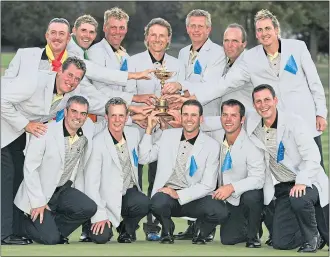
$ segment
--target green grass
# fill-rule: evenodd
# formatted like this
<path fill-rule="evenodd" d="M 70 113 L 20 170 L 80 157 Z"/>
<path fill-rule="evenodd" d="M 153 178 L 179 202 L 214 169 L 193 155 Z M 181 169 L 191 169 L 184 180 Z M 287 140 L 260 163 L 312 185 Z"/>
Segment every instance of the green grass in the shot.
<path fill-rule="evenodd" d="M 116 233 L 111 242 L 104 245 L 97 245 L 93 243 L 79 243 L 80 229 L 76 230 L 70 237 L 70 245 L 65 245 L 47 246 L 39 245 L 35 243 L 27 246 L 1 246 L 1 256 L 78 256 L 161 256 L 302 256 L 302 254 L 298 254 L 296 250 L 286 251 L 275 250 L 265 245 L 264 243 L 268 236 L 267 229 L 264 229 L 264 234 L 262 240 L 262 248 L 258 249 L 247 249 L 244 244 L 240 244 L 233 246 L 225 246 L 220 243 L 219 234 L 219 228 L 217 231 L 215 241 L 204 246 L 200 246 L 192 245 L 190 241 L 177 241 L 172 245 L 162 245 L 157 242 L 149 242 L 145 241 L 145 236 L 141 227 L 137 233 L 137 243 L 122 245 L 116 242 L 117 235 Z M 329 98 L 329 65 L 318 65 L 318 70 L 327 95 L 327 102 Z M 329 171 L 329 137 L 329 127 L 322 136 L 323 154 L 327 174 Z M 14 54 L 12 53 L 6 53 L 1 55 L 1 75 L 8 65 Z M 175 233 L 186 230 L 187 225 L 186 220 L 174 218 L 176 226 Z M 323 250 L 311 255 L 314 256 L 328 256 L 328 250 L 326 246 Z M 145 172 L 143 178 L 144 192 L 147 188 L 147 172 Z M 327 104 L 329 110 L 329 101 Z M 142 226 L 142 222 L 139 224 Z"/>

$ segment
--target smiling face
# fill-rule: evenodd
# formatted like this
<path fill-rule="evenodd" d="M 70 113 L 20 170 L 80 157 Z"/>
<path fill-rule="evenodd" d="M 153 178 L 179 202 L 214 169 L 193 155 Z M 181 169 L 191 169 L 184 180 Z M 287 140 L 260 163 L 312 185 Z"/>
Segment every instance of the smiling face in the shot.
<path fill-rule="evenodd" d="M 105 25 L 104 24 L 103 31 L 104 31 L 106 40 L 115 48 L 118 49 L 120 46 L 128 30 L 127 27 L 127 21 L 128 20 L 124 19 L 119 20 L 113 17 L 110 17 Z"/>
<path fill-rule="evenodd" d="M 65 50 L 66 47 L 71 37 L 70 36 L 69 30 L 68 26 L 64 23 L 52 22 L 54 23 L 49 24 L 47 31 L 45 35 L 47 43 L 50 47 L 54 55 L 60 53 Z"/>
<path fill-rule="evenodd" d="M 66 70 L 62 71 L 62 67 L 58 72 L 56 78 L 56 84 L 57 92 L 58 94 L 62 94 L 70 92 L 76 89 L 82 79 L 84 75 L 84 71 L 78 68 L 73 64 L 70 64 Z"/>
<path fill-rule="evenodd" d="M 206 17 L 202 16 L 191 16 L 189 19 L 189 23 L 187 27 L 186 26 L 187 32 L 193 44 L 201 44 L 205 42 L 208 38 L 209 35 L 211 31 L 211 27 L 208 27 L 206 21 Z"/>
<path fill-rule="evenodd" d="M 264 89 L 262 90 L 254 93 L 254 107 L 258 113 L 263 119 L 268 120 L 275 121 L 276 115 L 276 107 L 278 102 L 278 98 L 273 96 L 269 89 Z"/>
<path fill-rule="evenodd" d="M 88 111 L 88 107 L 87 104 L 82 104 L 74 102 L 73 101 L 69 108 L 64 110 L 65 120 L 64 119 L 65 125 L 69 133 L 76 132 L 79 128 L 83 126 L 87 118 Z"/>
<path fill-rule="evenodd" d="M 83 23 L 77 28 L 74 27 L 72 31 L 76 38 L 77 42 L 79 46 L 85 49 L 88 49 L 91 45 L 95 39 L 97 35 L 95 26 L 91 24 L 87 23 Z"/>
<path fill-rule="evenodd" d="M 148 48 L 149 49 L 151 53 L 164 52 L 165 52 L 166 48 L 170 41 L 170 36 L 169 38 L 168 30 L 165 26 L 161 26 L 161 25 L 156 24 L 152 26 L 149 29 L 148 35 L 146 35 L 146 41 Z"/>
<path fill-rule="evenodd" d="M 242 123 L 244 123 L 244 118 L 243 116 L 241 120 L 240 113 L 240 107 L 237 105 L 229 106 L 231 105 L 224 105 L 223 108 L 221 116 L 221 122 L 222 126 L 226 133 L 227 134 L 231 134 L 238 133 L 240 132 Z"/>
<path fill-rule="evenodd" d="M 199 115 L 199 110 L 198 106 L 191 105 L 187 105 L 182 107 L 181 120 L 182 126 L 185 132 L 192 133 L 197 131 L 198 129 L 199 131 L 200 123 L 203 121 L 203 117 Z"/>
<path fill-rule="evenodd" d="M 121 133 L 123 132 L 125 124 L 128 118 L 127 110 L 126 109 L 125 105 L 110 105 L 108 109 L 108 114 L 105 116 L 108 122 L 108 128 L 109 130 L 112 134 Z"/>
<path fill-rule="evenodd" d="M 274 27 L 272 20 L 268 18 L 264 19 L 262 19 L 257 21 L 255 27 L 256 25 L 256 38 L 258 39 L 259 43 L 263 45 L 264 47 L 268 47 L 277 42 L 278 40 L 279 29 Z"/>

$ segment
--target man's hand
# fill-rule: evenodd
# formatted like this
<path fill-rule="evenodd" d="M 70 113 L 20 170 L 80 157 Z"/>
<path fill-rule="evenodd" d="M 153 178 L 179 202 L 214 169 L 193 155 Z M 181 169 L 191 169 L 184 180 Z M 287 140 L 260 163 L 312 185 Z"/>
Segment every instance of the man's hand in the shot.
<path fill-rule="evenodd" d="M 132 99 L 133 102 L 140 103 L 144 103 L 148 105 L 154 105 L 154 103 L 157 99 L 157 97 L 153 94 L 143 94 L 139 95 L 134 95 Z"/>
<path fill-rule="evenodd" d="M 141 114 L 145 116 L 146 116 L 154 110 L 155 106 L 144 106 L 130 105 L 129 107 L 129 111 L 133 114 L 132 117 L 136 114 Z"/>
<path fill-rule="evenodd" d="M 163 130 L 168 129 L 168 123 L 165 119 L 164 117 L 160 117 L 159 121 L 160 123 L 160 129 Z"/>
<path fill-rule="evenodd" d="M 182 87 L 180 83 L 176 82 L 170 82 L 165 84 L 164 85 L 164 86 L 162 90 L 162 94 L 172 94 L 176 93 L 182 89 Z"/>
<path fill-rule="evenodd" d="M 235 191 L 233 186 L 231 185 L 233 184 L 226 184 L 228 185 L 221 186 L 212 194 L 212 198 L 216 200 L 225 200 Z"/>
<path fill-rule="evenodd" d="M 149 69 L 145 70 L 141 72 L 128 72 L 128 79 L 141 80 L 145 79 L 146 80 L 150 80 L 151 78 L 151 73 L 152 73 L 156 70 L 152 69 Z"/>
<path fill-rule="evenodd" d="M 294 185 L 290 191 L 290 194 L 288 194 L 292 197 L 297 197 L 295 198 L 301 197 L 301 196 L 306 194 L 306 185 L 300 184 L 296 184 L 295 187 Z"/>
<path fill-rule="evenodd" d="M 179 199 L 179 197 L 176 191 L 173 189 L 169 187 L 164 187 L 160 189 L 156 192 L 162 192 L 169 195 L 170 196 L 174 199 Z"/>
<path fill-rule="evenodd" d="M 151 135 L 152 133 L 153 128 L 159 123 L 160 123 L 159 117 L 158 117 L 155 115 L 159 113 L 159 111 L 152 111 L 150 115 L 148 117 L 148 123 L 146 131 L 146 134 Z"/>
<path fill-rule="evenodd" d="M 177 110 L 170 109 L 167 113 L 171 115 L 172 115 L 173 119 L 173 120 L 168 122 L 168 124 L 172 126 L 174 128 L 178 128 L 182 127 L 181 122 L 181 115 L 179 111 Z"/>
<path fill-rule="evenodd" d="M 162 98 L 168 100 L 168 102 L 173 103 L 183 103 L 188 100 L 189 100 L 189 98 L 176 94 L 167 94 L 163 96 L 162 97 Z"/>
<path fill-rule="evenodd" d="M 46 209 L 50 211 L 50 209 L 48 205 L 44 205 L 46 206 L 42 206 L 37 208 L 32 208 L 31 211 L 31 218 L 33 222 L 37 219 L 40 214 L 40 224 L 42 224 L 44 215 L 44 210 Z"/>
<path fill-rule="evenodd" d="M 39 122 L 29 122 L 24 129 L 25 129 L 26 132 L 30 133 L 39 138 L 40 137 L 44 135 L 47 131 L 47 125 Z"/>
<path fill-rule="evenodd" d="M 325 118 L 324 120 L 324 118 L 320 116 L 316 116 L 316 129 L 319 131 L 323 132 L 327 127 L 327 122 Z"/>
<path fill-rule="evenodd" d="M 141 128 L 146 129 L 148 125 L 148 123 L 147 119 L 139 121 L 135 121 L 133 122 L 141 127 Z"/>
<path fill-rule="evenodd" d="M 104 229 L 106 224 L 107 224 L 110 229 L 111 224 L 109 220 L 102 220 L 104 221 L 100 221 L 92 224 L 91 228 L 92 232 L 94 235 L 103 234 Z"/>

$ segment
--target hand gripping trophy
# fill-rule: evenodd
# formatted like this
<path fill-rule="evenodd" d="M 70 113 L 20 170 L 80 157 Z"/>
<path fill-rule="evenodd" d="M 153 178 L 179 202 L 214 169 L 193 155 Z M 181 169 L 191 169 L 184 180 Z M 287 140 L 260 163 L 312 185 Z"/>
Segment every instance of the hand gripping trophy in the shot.
<path fill-rule="evenodd" d="M 161 64 L 159 63 L 155 63 L 155 67 L 156 69 L 154 72 L 155 77 L 160 80 L 161 88 L 162 90 L 164 86 L 166 80 L 170 79 L 172 76 L 176 74 L 175 70 L 174 72 L 168 71 L 165 65 L 165 63 Z M 172 119 L 172 116 L 169 114 L 167 112 L 169 108 L 168 102 L 167 100 L 162 98 L 162 96 L 161 96 L 156 103 L 156 109 L 161 113 L 159 113 L 155 116 L 160 116 L 164 117 L 164 119 L 168 120 Z"/>

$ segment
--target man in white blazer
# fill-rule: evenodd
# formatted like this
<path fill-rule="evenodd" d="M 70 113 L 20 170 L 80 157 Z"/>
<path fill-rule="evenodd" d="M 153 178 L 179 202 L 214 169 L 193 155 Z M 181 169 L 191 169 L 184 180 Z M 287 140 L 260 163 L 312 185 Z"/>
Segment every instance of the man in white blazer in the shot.
<path fill-rule="evenodd" d="M 217 83 L 213 83 L 206 92 L 199 89 L 197 84 L 192 91 L 198 100 L 204 103 L 216 98 L 221 97 L 224 93 L 229 92 L 243 86 L 246 82 L 251 82 L 255 87 L 261 84 L 270 84 L 274 88 L 279 100 L 279 107 L 287 112 L 294 113 L 303 118 L 306 122 L 319 148 L 321 155 L 321 165 L 323 166 L 320 134 L 327 128 L 327 111 L 325 93 L 315 65 L 307 48 L 303 41 L 292 39 L 286 39 L 280 38 L 280 26 L 276 16 L 267 10 L 260 10 L 255 17 L 255 22 L 256 36 L 261 44 L 246 52 L 241 60 L 236 67 L 231 69 L 227 74 L 225 78 L 221 78 Z"/>
<path fill-rule="evenodd" d="M 2 160 L 1 165 L 2 171 L 2 216 L 2 244 L 24 244 L 24 241 L 20 240 L 13 234 L 19 235 L 18 227 L 15 228 L 15 224 L 19 224 L 17 216 L 13 223 L 13 199 L 23 178 L 24 149 L 26 144 L 26 132 L 33 134 L 36 136 L 42 136 L 46 131 L 47 125 L 43 123 L 52 120 L 58 113 L 58 119 L 63 118 L 63 114 L 66 102 L 71 95 L 79 92 L 78 84 L 83 77 L 86 69 L 83 61 L 73 57 L 69 57 L 58 71 L 51 71 L 49 61 L 41 59 L 43 50 L 38 48 L 28 48 L 19 50 L 6 73 L 1 79 L 1 152 Z M 49 70 L 44 70 L 47 64 Z M 58 25 L 63 25 L 59 23 L 49 26 Z M 100 103 L 96 102 L 94 108 Z M 14 210 L 14 214 L 20 216 Z"/>
<path fill-rule="evenodd" d="M 194 244 L 206 244 L 205 237 L 213 230 L 216 225 L 221 224 L 227 216 L 227 209 L 224 202 L 213 200 L 211 194 L 216 186 L 217 173 L 219 166 L 219 144 L 213 139 L 202 132 L 199 128 L 203 118 L 203 109 L 201 104 L 195 100 L 191 100 L 184 103 L 181 110 L 183 129 L 169 129 L 163 131 L 160 139 L 153 144 L 152 141 L 151 131 L 159 121 L 154 111 L 148 118 L 148 126 L 146 132 L 140 144 L 140 152 L 141 158 L 149 163 L 153 161 L 158 160 L 156 176 L 152 193 L 151 204 L 151 212 L 160 222 L 162 226 L 161 243 L 174 243 L 174 239 L 173 234 L 175 226 L 171 217 L 181 217 L 185 216 L 197 218 L 196 230 L 192 242 Z"/>
<path fill-rule="evenodd" d="M 272 235 L 273 247 L 277 249 L 292 249 L 300 246 L 297 252 L 316 252 L 319 239 L 318 230 L 329 246 L 329 229 L 328 225 L 329 215 L 328 182 L 328 177 L 320 164 L 320 155 L 316 144 L 308 127 L 300 117 L 290 113 L 284 112 L 277 108 L 278 99 L 273 88 L 265 83 L 255 88 L 253 92 L 253 98 L 254 106 L 259 115 L 253 113 L 247 120 L 247 132 L 254 144 L 265 150 L 267 163 L 272 174 L 279 183 L 269 192 L 276 197 L 275 204 L 275 211 L 273 221 L 273 231 Z"/>
<path fill-rule="evenodd" d="M 84 193 L 84 175 L 83 170 L 91 154 L 93 137 L 105 127 L 105 123 L 96 125 L 87 117 L 89 104 L 86 98 L 77 95 L 69 98 L 64 113 L 64 120 L 51 122 L 48 126 L 47 132 L 43 137 L 32 136 L 27 148 L 24 166 L 24 179 L 19 188 L 14 203 L 19 209 L 25 213 L 23 224 L 27 237 L 41 244 L 51 245 L 55 244 L 68 243 L 67 237 L 83 223 L 94 215 L 96 211 L 96 204 L 88 197 Z"/>
<path fill-rule="evenodd" d="M 185 71 L 183 63 L 179 60 L 167 54 L 166 51 L 170 46 L 172 34 L 172 29 L 170 24 L 165 20 L 161 18 L 154 18 L 145 26 L 145 43 L 147 50 L 132 56 L 128 58 L 128 72 L 140 72 L 147 69 L 164 68 L 169 71 L 174 73 L 172 77 L 168 81 L 177 81 L 185 78 Z M 132 80 L 128 81 L 127 86 L 133 94 L 154 94 L 159 98 L 161 95 L 161 87 L 160 80 L 154 76 L 149 80 Z M 147 218 L 147 223 L 144 223 L 144 230 L 146 234 L 146 239 L 150 241 L 156 241 L 160 239 L 159 232 L 161 228 L 152 222 L 152 216 L 150 213 Z M 148 180 L 149 184 L 148 189 L 148 197 L 151 197 L 151 192 L 153 187 L 157 166 L 157 162 L 148 163 Z M 143 165 L 139 164 L 139 184 L 142 189 L 142 177 Z M 147 124 L 147 118 L 146 121 L 146 125 L 141 127 L 136 125 L 140 132 L 141 138 L 144 135 Z"/>
<path fill-rule="evenodd" d="M 117 7 L 115 7 L 104 12 L 104 23 L 103 30 L 105 34 L 105 38 L 88 49 L 87 54 L 89 59 L 96 64 L 111 70 L 123 71 L 127 72 L 127 58 L 129 57 L 125 49 L 121 45 L 123 39 L 124 39 L 127 32 L 127 28 L 129 17 L 123 10 Z M 140 95 L 135 95 L 127 89 L 127 86 L 124 86 L 117 83 L 107 83 L 96 80 L 92 80 L 93 85 L 104 94 L 111 94 L 114 96 L 123 98 L 127 104 L 131 104 L 131 102 L 144 103 L 152 105 L 152 100 L 156 97 L 152 94 Z M 147 71 L 142 74 L 142 78 L 149 78 L 146 74 L 150 73 Z M 123 75 L 122 78 L 127 80 L 127 75 Z"/>
<path fill-rule="evenodd" d="M 130 243 L 136 241 L 136 236 L 135 232 L 138 226 L 139 221 L 149 212 L 149 198 L 142 193 L 138 181 L 138 162 L 141 161 L 138 146 L 140 139 L 139 131 L 135 128 L 129 127 L 124 127 L 128 116 L 128 110 L 125 101 L 121 98 L 116 97 L 109 100 L 105 107 L 108 124 L 108 128 L 104 129 L 94 140 L 92 153 L 85 171 L 85 193 L 97 203 L 97 210 L 95 214 L 91 219 L 90 238 L 96 243 L 106 243 L 112 236 L 112 226 L 116 227 L 119 234 L 117 241 L 120 243 Z"/>
<path fill-rule="evenodd" d="M 221 72 L 224 68 L 226 64 L 226 57 L 223 48 L 217 44 L 213 43 L 209 37 L 211 30 L 212 22 L 210 13 L 204 10 L 197 9 L 190 11 L 186 18 L 186 26 L 187 32 L 191 40 L 191 44 L 180 50 L 178 58 L 180 60 L 184 63 L 186 74 L 185 79 L 177 82 L 173 82 L 165 84 L 164 93 L 174 93 L 178 91 L 177 86 L 179 84 L 182 91 L 190 89 L 196 84 L 202 84 L 200 89 L 206 91 L 208 90 L 208 84 L 202 82 L 208 81 L 210 84 L 218 82 L 222 74 Z M 220 115 L 220 98 L 204 102 L 203 101 L 204 116 L 216 115 Z"/>
<path fill-rule="evenodd" d="M 239 243 L 246 242 L 246 247 L 253 248 L 257 248 L 261 246 L 260 240 L 257 235 L 264 202 L 267 204 L 273 199 L 264 199 L 263 190 L 265 179 L 266 162 L 265 164 L 263 151 L 259 149 L 251 142 L 242 126 L 245 120 L 245 108 L 243 104 L 237 100 L 230 99 L 222 103 L 221 108 L 221 122 L 222 126 L 225 131 L 225 135 L 221 142 L 220 159 L 220 168 L 218 172 L 218 189 L 213 193 L 213 198 L 219 200 L 226 200 L 229 213 L 228 219 L 222 224 L 220 232 L 221 243 L 227 245 L 233 245 Z"/>

